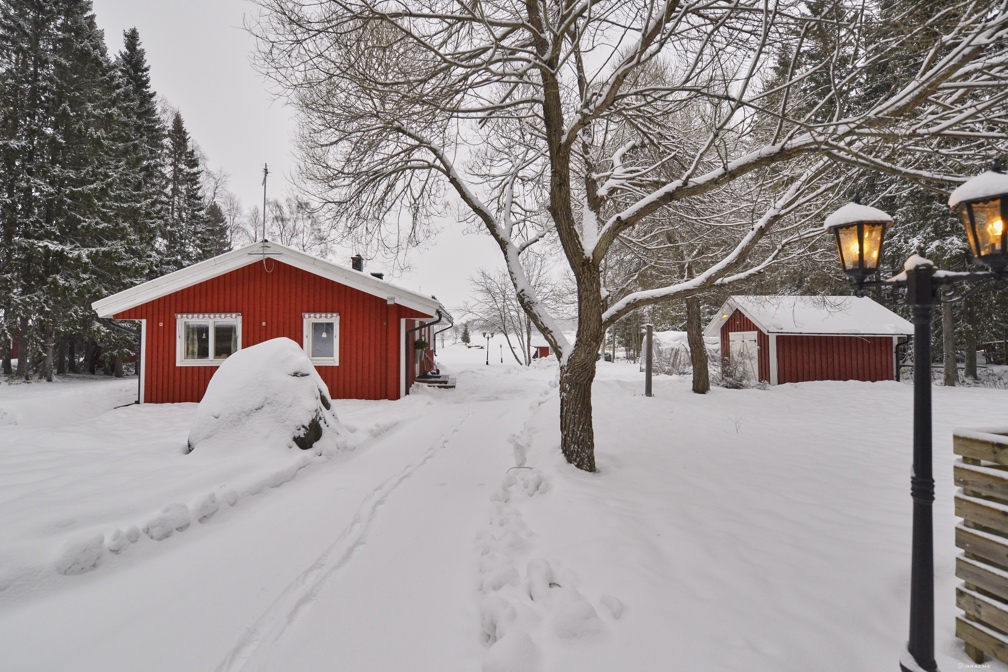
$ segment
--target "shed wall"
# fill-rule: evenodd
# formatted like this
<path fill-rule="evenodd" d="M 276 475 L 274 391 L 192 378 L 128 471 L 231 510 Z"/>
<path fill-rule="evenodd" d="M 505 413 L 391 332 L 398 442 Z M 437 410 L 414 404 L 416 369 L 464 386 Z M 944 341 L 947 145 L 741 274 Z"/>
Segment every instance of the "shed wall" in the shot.
<path fill-rule="evenodd" d="M 730 352 L 729 343 L 729 333 L 734 332 L 757 331 L 758 360 L 758 376 L 760 381 L 770 382 L 770 347 L 768 335 L 762 331 L 742 313 L 736 308 L 721 328 L 721 351 L 723 359 L 727 359 Z"/>
<path fill-rule="evenodd" d="M 176 366 L 176 315 L 199 313 L 240 313 L 242 317 L 241 343 L 243 348 L 277 337 L 287 337 L 303 345 L 303 313 L 336 313 L 340 315 L 339 366 L 316 366 L 334 398 L 395 399 L 399 398 L 400 338 L 400 319 L 428 317 L 416 311 L 396 304 L 388 305 L 386 299 L 353 289 L 288 265 L 274 258 L 268 258 L 262 263 L 257 262 L 115 315 L 115 319 L 147 319 L 145 402 L 199 402 L 217 366 Z"/>
<path fill-rule="evenodd" d="M 817 380 L 857 380 L 874 382 L 894 379 L 893 338 L 884 336 L 823 336 L 777 335 L 778 383 L 787 383 Z"/>

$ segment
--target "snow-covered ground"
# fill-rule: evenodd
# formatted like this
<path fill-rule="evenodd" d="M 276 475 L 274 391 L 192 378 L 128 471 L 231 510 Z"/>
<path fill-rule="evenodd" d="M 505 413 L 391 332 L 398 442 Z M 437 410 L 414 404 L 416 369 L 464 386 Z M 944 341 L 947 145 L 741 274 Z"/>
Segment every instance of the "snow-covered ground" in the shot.
<path fill-rule="evenodd" d="M 778 671 L 895 669 L 906 639 L 910 561 L 910 385 L 892 383 L 810 383 L 759 390 L 714 390 L 706 397 L 690 394 L 688 378 L 657 377 L 654 398 L 642 397 L 643 379 L 636 365 L 600 363 L 595 402 L 599 474 L 577 473 L 560 458 L 555 362 L 539 362 L 528 370 L 500 360 L 496 339 L 487 351 L 456 345 L 441 349 L 440 359 L 458 380 L 457 390 L 423 390 L 400 402 L 336 401 L 338 419 L 355 435 L 356 448 L 307 460 L 294 471 L 232 453 L 225 459 L 183 453 L 196 404 L 131 406 L 136 380 L 76 379 L 52 384 L 0 385 L 0 670 L 541 670 L 716 670 Z M 936 500 L 935 507 L 937 659 L 942 670 L 971 665 L 955 635 L 951 428 L 1004 423 L 1006 390 L 934 388 Z"/>

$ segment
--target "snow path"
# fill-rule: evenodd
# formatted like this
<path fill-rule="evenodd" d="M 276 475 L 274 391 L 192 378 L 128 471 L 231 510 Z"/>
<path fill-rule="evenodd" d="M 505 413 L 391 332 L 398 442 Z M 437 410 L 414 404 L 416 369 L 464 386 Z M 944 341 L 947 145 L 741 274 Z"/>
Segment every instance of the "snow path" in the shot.
<path fill-rule="evenodd" d="M 517 399 L 485 400 L 465 405 L 465 414 L 423 460 L 423 469 L 415 469 L 395 484 L 402 486 L 382 507 L 382 511 L 347 558 L 354 557 L 339 573 L 329 572 L 324 580 L 311 587 L 310 610 L 295 622 L 278 629 L 243 665 L 219 670 L 284 670 L 289 672 L 330 671 L 337 660 L 341 669 L 435 671 L 450 669 L 478 669 L 485 652 L 480 635 L 480 620 L 477 604 L 477 558 L 473 552 L 474 539 L 487 524 L 487 500 L 514 461 L 509 434 L 497 428 L 520 427 L 531 412 L 524 393 Z M 305 591 L 299 589 L 282 599 L 286 604 Z"/>
<path fill-rule="evenodd" d="M 467 408 L 466 413 L 418 460 L 408 465 L 397 475 L 389 478 L 367 494 L 357 510 L 350 524 L 324 553 L 290 585 L 239 641 L 237 645 L 217 669 L 222 672 L 244 670 L 249 665 L 256 666 L 259 652 L 263 644 L 271 644 L 280 638 L 318 597 L 325 584 L 335 573 L 349 562 L 367 541 L 368 533 L 380 510 L 390 496 L 403 482 L 411 477 L 437 453 L 445 447 L 470 414 Z"/>

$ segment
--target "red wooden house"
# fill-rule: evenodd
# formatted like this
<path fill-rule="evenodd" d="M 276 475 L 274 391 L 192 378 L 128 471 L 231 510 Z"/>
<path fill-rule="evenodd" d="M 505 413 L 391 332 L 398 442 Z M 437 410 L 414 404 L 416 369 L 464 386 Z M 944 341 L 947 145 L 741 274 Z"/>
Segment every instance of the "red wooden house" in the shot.
<path fill-rule="evenodd" d="M 877 381 L 895 379 L 897 367 L 896 346 L 913 334 L 913 324 L 866 297 L 832 296 L 734 296 L 729 298 L 705 331 L 705 337 L 720 337 L 722 359 L 740 361 L 754 380 L 775 384 L 821 380 L 846 380 Z"/>
<path fill-rule="evenodd" d="M 416 376 L 435 368 L 429 349 L 414 353 L 414 343 L 420 339 L 433 344 L 433 330 L 450 324 L 451 316 L 435 298 L 421 295 L 360 271 L 338 265 L 274 243 L 264 242 L 240 248 L 97 301 L 92 305 L 100 317 L 141 323 L 140 403 L 199 402 L 217 366 L 237 349 L 278 337 L 288 337 L 303 346 L 334 398 L 397 399 L 405 395 Z"/>

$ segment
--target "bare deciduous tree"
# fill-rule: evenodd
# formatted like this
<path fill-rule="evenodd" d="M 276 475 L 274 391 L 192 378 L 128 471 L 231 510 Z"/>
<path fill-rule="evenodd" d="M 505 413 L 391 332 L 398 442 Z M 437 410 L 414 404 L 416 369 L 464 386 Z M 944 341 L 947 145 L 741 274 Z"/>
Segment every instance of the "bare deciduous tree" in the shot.
<path fill-rule="evenodd" d="M 521 305 L 560 357 L 561 447 L 568 461 L 583 470 L 595 471 L 591 387 L 605 328 L 637 308 L 691 295 L 754 274 L 778 258 L 785 243 L 803 233 L 794 214 L 823 206 L 856 170 L 869 169 L 908 177 L 940 190 L 961 179 L 954 160 L 960 152 L 992 151 L 1004 143 L 1008 9 L 1004 0 L 964 0 L 921 20 L 879 10 L 876 3 L 833 0 L 834 10 L 811 14 L 799 0 L 598 0 L 529 0 L 525 2 L 434 0 L 257 0 L 261 10 L 251 29 L 259 41 L 259 64 L 298 108 L 303 172 L 321 198 L 340 214 L 347 234 L 405 246 L 430 235 L 451 191 L 468 222 L 482 227 L 498 243 Z M 742 217 L 701 219 L 720 252 L 695 264 L 688 278 L 607 301 L 601 270 L 617 241 L 663 211 L 691 202 L 695 211 L 729 215 L 738 193 L 759 206 Z M 569 343 L 527 278 L 520 259 L 544 237 L 556 237 L 576 284 L 578 326 L 575 344 Z M 851 95 L 896 52 L 914 63 L 898 72 L 899 81 Z M 926 168 L 939 139 L 952 167 L 939 172 Z M 836 37 L 808 51 L 805 41 L 822 32 Z M 660 62 L 663 78 L 639 76 Z M 685 127 L 682 119 L 696 109 L 704 112 Z"/>
<path fill-rule="evenodd" d="M 504 335 L 514 359 L 520 364 L 528 366 L 532 361 L 532 340 L 535 327 L 531 319 L 522 306 L 508 273 L 503 271 L 493 273 L 481 268 L 472 279 L 473 301 L 462 309 L 476 317 L 479 324 Z M 522 260 L 524 273 L 543 305 L 561 319 L 569 319 L 575 316 L 569 314 L 573 302 L 560 281 L 554 278 L 544 256 L 529 252 Z"/>
<path fill-rule="evenodd" d="M 277 199 L 267 201 L 267 237 L 285 246 L 292 247 L 319 257 L 327 257 L 332 239 L 332 228 L 326 225 L 317 208 L 314 208 L 306 199 L 288 194 L 283 200 Z"/>

